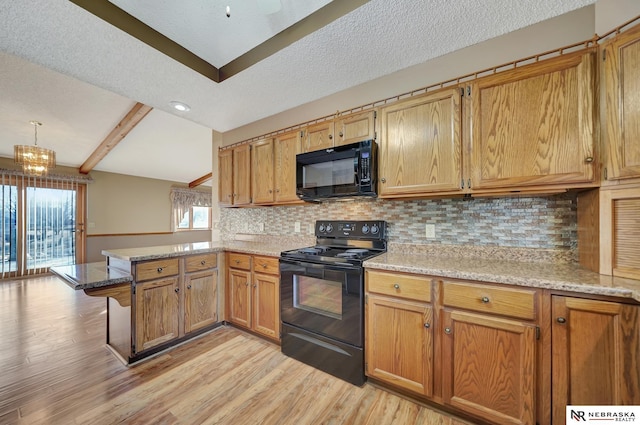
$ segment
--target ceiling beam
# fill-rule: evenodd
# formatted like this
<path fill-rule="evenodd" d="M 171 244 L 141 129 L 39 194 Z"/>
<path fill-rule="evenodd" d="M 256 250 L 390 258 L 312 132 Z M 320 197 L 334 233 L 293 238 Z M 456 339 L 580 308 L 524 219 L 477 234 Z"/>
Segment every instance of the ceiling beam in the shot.
<path fill-rule="evenodd" d="M 193 188 L 198 186 L 211 179 L 212 179 L 212 173 L 209 173 L 189 183 L 188 186 L 189 188 Z"/>
<path fill-rule="evenodd" d="M 80 174 L 87 174 L 134 128 L 153 108 L 144 104 L 138 102 L 115 127 L 83 164 L 79 169 Z"/>

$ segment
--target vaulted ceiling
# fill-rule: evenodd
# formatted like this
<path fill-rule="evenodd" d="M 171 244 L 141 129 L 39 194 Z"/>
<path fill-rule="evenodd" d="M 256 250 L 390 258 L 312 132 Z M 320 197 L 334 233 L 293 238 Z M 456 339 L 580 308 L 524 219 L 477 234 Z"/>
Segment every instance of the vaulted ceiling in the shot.
<path fill-rule="evenodd" d="M 59 164 L 79 168 L 138 101 L 154 109 L 94 167 L 98 170 L 188 183 L 211 171 L 211 129 L 225 132 L 442 55 L 594 3 L 595 0 L 229 0 L 32 0 L 26 1 L 0 0 L 0 156 L 12 157 L 13 144 L 32 144 L 34 135 L 29 120 L 41 121 L 38 144 L 56 151 Z M 190 106 L 190 111 L 180 112 L 171 108 L 170 101 L 182 101 Z"/>

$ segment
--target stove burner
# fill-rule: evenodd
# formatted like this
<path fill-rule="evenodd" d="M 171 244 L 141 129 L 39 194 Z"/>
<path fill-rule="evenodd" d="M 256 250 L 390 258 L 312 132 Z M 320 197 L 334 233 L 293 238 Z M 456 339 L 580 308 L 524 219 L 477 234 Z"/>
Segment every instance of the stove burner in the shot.
<path fill-rule="evenodd" d="M 319 254 L 326 252 L 329 248 L 324 246 L 318 246 L 314 247 L 311 247 L 298 249 L 297 252 L 304 254 L 316 255 Z"/>
<path fill-rule="evenodd" d="M 370 251 L 366 249 L 347 249 L 347 250 L 341 253 L 336 254 L 336 257 L 345 258 L 357 258 L 366 254 Z"/>

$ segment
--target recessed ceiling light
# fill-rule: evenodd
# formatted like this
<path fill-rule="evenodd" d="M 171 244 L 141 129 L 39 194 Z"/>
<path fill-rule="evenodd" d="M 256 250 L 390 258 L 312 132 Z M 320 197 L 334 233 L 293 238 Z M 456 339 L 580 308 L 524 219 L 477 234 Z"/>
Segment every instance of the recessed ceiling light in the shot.
<path fill-rule="evenodd" d="M 190 106 L 182 102 L 176 101 L 171 101 L 170 104 L 173 108 L 181 112 L 186 112 L 190 110 Z"/>

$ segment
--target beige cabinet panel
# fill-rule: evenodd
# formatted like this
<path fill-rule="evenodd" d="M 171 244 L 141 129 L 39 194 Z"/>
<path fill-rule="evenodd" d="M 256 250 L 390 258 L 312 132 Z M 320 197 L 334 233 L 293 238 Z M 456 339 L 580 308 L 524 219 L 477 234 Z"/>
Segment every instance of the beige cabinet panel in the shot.
<path fill-rule="evenodd" d="M 217 322 L 217 270 L 197 272 L 185 275 L 184 286 L 184 321 L 185 333 L 187 334 Z"/>
<path fill-rule="evenodd" d="M 278 340 L 280 336 L 280 328 L 279 277 L 260 273 L 254 273 L 253 296 L 253 327 L 255 331 L 259 333 Z"/>
<path fill-rule="evenodd" d="M 344 116 L 335 120 L 335 130 L 334 145 L 337 146 L 349 144 L 367 140 L 375 140 L 375 125 L 376 111 L 371 111 L 356 113 Z"/>
<path fill-rule="evenodd" d="M 304 152 L 308 152 L 330 148 L 334 146 L 333 136 L 334 132 L 334 125 L 333 121 L 327 121 L 311 125 L 307 127 L 304 133 L 304 139 L 303 144 Z"/>
<path fill-rule="evenodd" d="M 233 150 L 231 149 L 219 151 L 218 160 L 219 171 L 218 176 L 219 202 L 221 206 L 229 206 L 233 205 Z"/>
<path fill-rule="evenodd" d="M 169 341 L 180 337 L 179 322 L 179 309 L 180 301 L 178 277 L 150 281 L 136 285 L 135 304 L 136 315 L 135 320 L 135 352 L 140 352 Z"/>
<path fill-rule="evenodd" d="M 245 144 L 233 149 L 233 205 L 238 206 L 243 205 L 247 205 L 251 203 L 251 180 L 250 176 L 251 158 L 251 147 L 249 144 Z"/>

